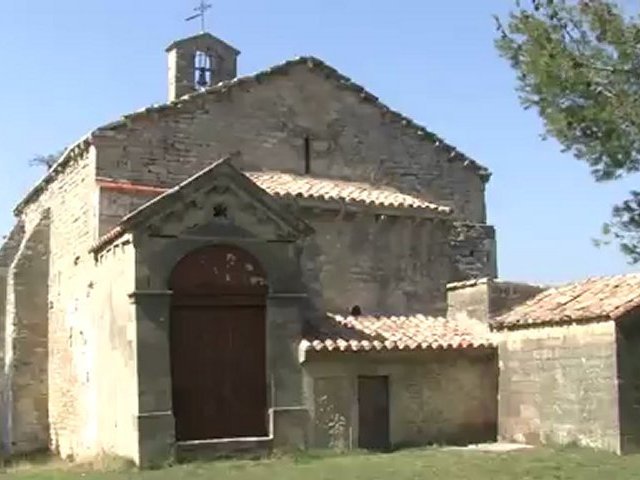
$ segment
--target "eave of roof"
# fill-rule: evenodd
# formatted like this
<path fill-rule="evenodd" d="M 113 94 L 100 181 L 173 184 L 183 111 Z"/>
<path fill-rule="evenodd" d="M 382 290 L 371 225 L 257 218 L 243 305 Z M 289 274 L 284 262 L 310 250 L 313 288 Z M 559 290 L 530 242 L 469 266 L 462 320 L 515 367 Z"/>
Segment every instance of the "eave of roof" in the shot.
<path fill-rule="evenodd" d="M 344 352 L 397 351 L 414 352 L 432 350 L 444 350 L 490 348 L 495 347 L 497 343 L 494 335 L 486 324 L 470 318 L 449 319 L 442 317 L 431 317 L 419 314 L 396 316 L 342 316 L 329 314 L 322 325 L 318 325 L 316 333 L 306 335 L 299 345 L 299 357 L 302 362 L 306 357 L 306 352 Z"/>
<path fill-rule="evenodd" d="M 134 119 L 152 114 L 178 109 L 196 99 L 209 95 L 225 93 L 230 89 L 255 83 L 259 84 L 266 78 L 287 72 L 292 67 L 305 64 L 311 69 L 316 68 L 345 88 L 356 92 L 365 101 L 373 102 L 380 109 L 389 113 L 406 128 L 413 130 L 415 134 L 447 153 L 449 161 L 457 161 L 474 170 L 484 182 L 489 181 L 491 174 L 488 169 L 458 150 L 438 136 L 410 118 L 397 111 L 393 110 L 366 89 L 321 60 L 312 56 L 303 56 L 282 63 L 257 73 L 220 83 L 203 91 L 193 93 L 182 97 L 171 102 L 147 107 L 124 115 L 120 119 L 97 128 L 67 148 L 63 155 L 39 183 L 34 186 L 20 203 L 14 208 L 14 215 L 19 215 L 29 203 L 37 199 L 42 191 L 62 173 L 77 155 L 90 146 L 97 135 L 109 135 L 109 132 L 126 126 Z"/>
<path fill-rule="evenodd" d="M 380 351 L 413 351 L 438 350 L 456 350 L 470 348 L 490 348 L 496 346 L 496 341 L 491 341 L 475 342 L 468 340 L 461 340 L 456 343 L 433 342 L 429 343 L 423 342 L 409 343 L 405 343 L 389 340 L 385 341 L 373 340 L 347 340 L 338 338 L 336 339 L 314 340 L 302 340 L 299 347 L 301 351 L 314 351 L 318 352 L 322 351 L 357 352 Z"/>

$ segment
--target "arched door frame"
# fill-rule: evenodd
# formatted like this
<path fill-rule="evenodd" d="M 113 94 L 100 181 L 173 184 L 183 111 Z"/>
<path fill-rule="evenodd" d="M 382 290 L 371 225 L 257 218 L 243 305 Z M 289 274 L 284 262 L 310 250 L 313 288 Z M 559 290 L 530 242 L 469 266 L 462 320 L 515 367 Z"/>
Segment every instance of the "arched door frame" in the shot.
<path fill-rule="evenodd" d="M 173 292 L 168 288 L 171 272 L 180 259 L 196 249 L 213 245 L 233 245 L 245 250 L 260 262 L 268 276 L 267 313 L 267 352 L 268 404 L 271 420 L 269 436 L 273 441 L 302 446 L 299 442 L 306 438 L 304 431 L 308 415 L 304 406 L 303 375 L 295 346 L 300 341 L 302 334 L 301 312 L 306 308 L 307 296 L 299 265 L 299 246 L 293 241 L 269 241 L 253 237 L 221 236 L 216 238 L 174 237 L 154 237 L 141 233 L 134 236 L 136 272 L 136 289 L 130 296 L 135 311 L 137 360 L 136 370 L 139 398 L 137 409 L 137 427 L 139 439 L 139 463 L 143 465 L 157 464 L 173 457 L 176 453 L 175 420 L 173 413 L 169 331 Z"/>
<path fill-rule="evenodd" d="M 195 249 L 183 256 L 175 265 L 169 279 L 169 287 L 172 292 L 169 339 L 172 383 L 172 402 L 176 425 L 176 437 L 178 441 L 210 440 L 214 439 L 268 436 L 267 348 L 266 300 L 268 291 L 265 271 L 260 263 L 250 252 L 233 245 L 218 244 Z"/>

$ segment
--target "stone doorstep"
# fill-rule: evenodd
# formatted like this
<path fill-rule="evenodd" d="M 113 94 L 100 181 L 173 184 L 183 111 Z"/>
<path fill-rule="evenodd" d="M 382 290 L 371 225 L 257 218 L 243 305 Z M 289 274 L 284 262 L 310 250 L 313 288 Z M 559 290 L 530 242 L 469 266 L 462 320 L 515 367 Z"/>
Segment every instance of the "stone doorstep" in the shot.
<path fill-rule="evenodd" d="M 184 441 L 176 443 L 176 458 L 179 462 L 201 460 L 215 459 L 229 457 L 239 457 L 258 458 L 266 456 L 271 452 L 273 445 L 273 439 L 269 437 L 246 437 L 244 438 L 214 439 L 210 440 Z"/>
<path fill-rule="evenodd" d="M 519 443 L 496 442 L 490 443 L 474 444 L 462 447 L 445 447 L 444 450 L 463 451 L 475 451 L 493 453 L 503 453 L 516 451 L 530 449 L 535 447 L 530 445 Z"/>

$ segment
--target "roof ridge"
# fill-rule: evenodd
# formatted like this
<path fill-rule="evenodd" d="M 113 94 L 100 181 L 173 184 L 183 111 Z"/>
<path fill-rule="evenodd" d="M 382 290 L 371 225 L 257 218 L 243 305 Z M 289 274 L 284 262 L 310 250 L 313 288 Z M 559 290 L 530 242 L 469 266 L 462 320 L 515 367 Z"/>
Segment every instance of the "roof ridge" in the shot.
<path fill-rule="evenodd" d="M 579 280 L 568 281 L 551 287 L 550 289 L 560 289 L 578 285 L 584 285 L 590 283 L 605 281 L 618 280 L 626 278 L 640 277 L 640 272 L 633 272 L 629 273 L 608 275 L 599 275 L 589 276 Z"/>

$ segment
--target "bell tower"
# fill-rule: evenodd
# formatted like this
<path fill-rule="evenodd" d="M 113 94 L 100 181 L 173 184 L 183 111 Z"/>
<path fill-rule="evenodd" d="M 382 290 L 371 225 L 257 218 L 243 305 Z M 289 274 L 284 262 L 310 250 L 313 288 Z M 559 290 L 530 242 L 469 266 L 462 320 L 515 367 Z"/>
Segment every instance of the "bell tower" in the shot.
<path fill-rule="evenodd" d="M 175 100 L 185 95 L 208 88 L 221 82 L 233 79 L 237 76 L 237 61 L 240 51 L 207 32 L 174 42 L 165 50 L 168 54 L 168 67 L 169 101 Z"/>

